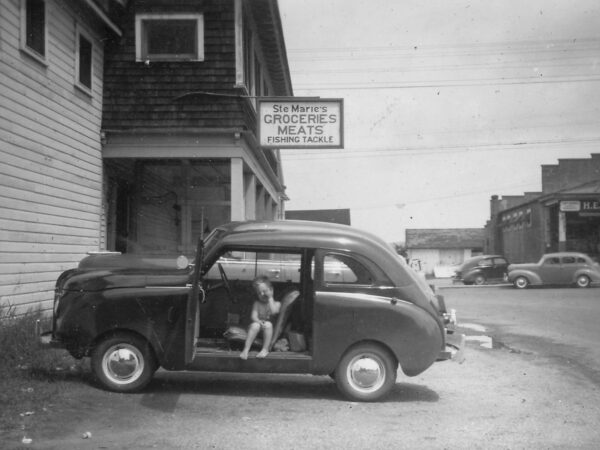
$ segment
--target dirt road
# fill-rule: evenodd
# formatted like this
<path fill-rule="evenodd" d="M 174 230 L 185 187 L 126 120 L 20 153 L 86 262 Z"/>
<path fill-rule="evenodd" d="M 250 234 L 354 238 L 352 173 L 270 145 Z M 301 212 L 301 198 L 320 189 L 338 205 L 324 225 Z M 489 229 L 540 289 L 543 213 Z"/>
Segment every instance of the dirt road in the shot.
<path fill-rule="evenodd" d="M 23 419 L 24 430 L 13 430 L 2 434 L 4 448 L 67 449 L 111 449 L 184 448 L 188 449 L 275 448 L 429 448 L 433 449 L 554 448 L 596 448 L 600 442 L 600 430 L 597 425 L 600 414 L 600 393 L 597 386 L 570 369 L 568 362 L 558 363 L 540 356 L 507 349 L 485 349 L 472 342 L 467 350 L 467 360 L 461 365 L 450 362 L 438 363 L 417 378 L 406 378 L 402 374 L 387 401 L 373 404 L 354 403 L 343 400 L 328 377 L 301 376 L 182 373 L 159 372 L 145 393 L 124 395 L 106 392 L 89 385 L 86 378 L 73 380 L 73 388 L 68 398 L 57 400 L 56 405 Z M 29 445 L 21 442 L 24 435 L 32 440 Z M 92 435 L 84 439 L 84 432 Z"/>

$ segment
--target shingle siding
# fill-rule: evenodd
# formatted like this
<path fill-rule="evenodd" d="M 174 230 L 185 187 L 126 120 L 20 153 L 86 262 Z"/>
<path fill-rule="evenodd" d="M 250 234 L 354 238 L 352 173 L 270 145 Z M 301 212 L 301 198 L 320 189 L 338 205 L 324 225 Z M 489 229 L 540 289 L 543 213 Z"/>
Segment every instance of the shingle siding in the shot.
<path fill-rule="evenodd" d="M 169 128 L 232 128 L 246 129 L 253 124 L 248 122 L 249 116 L 244 112 L 246 100 L 238 98 L 198 94 L 203 91 L 213 94 L 236 95 L 242 92 L 235 88 L 235 29 L 233 1 L 214 0 L 210 1 L 156 1 L 132 2 L 121 23 L 124 33 L 122 38 L 108 45 L 105 67 L 105 84 L 103 128 L 109 130 L 121 130 L 154 127 Z M 151 62 L 147 64 L 135 61 L 135 12 L 203 13 L 205 30 L 204 38 L 205 54 L 204 61 L 194 62 Z"/>

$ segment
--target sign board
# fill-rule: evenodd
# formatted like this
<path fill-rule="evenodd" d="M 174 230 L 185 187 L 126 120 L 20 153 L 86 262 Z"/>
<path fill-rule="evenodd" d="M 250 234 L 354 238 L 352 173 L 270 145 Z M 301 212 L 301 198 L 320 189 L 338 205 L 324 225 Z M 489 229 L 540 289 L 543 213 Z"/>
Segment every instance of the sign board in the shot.
<path fill-rule="evenodd" d="M 290 97 L 288 98 L 266 98 L 258 100 L 258 132 L 260 146 L 264 148 L 343 148 L 343 99 L 298 98 Z"/>
<path fill-rule="evenodd" d="M 579 201 L 574 200 L 570 200 L 568 201 L 561 201 L 560 204 L 560 211 L 567 212 L 573 212 L 580 211 L 581 207 L 581 202 Z"/>

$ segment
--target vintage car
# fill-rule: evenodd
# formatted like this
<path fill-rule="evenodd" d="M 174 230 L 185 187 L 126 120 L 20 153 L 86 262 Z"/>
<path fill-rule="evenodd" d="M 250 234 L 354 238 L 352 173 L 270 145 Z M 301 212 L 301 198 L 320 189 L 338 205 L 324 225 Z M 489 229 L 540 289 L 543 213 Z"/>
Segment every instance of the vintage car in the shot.
<path fill-rule="evenodd" d="M 531 285 L 573 285 L 583 288 L 589 287 L 593 283 L 600 282 L 600 265 L 584 254 L 572 252 L 560 252 L 558 253 L 551 253 L 543 255 L 538 263 L 516 264 L 511 264 L 508 268 L 508 279 L 516 288 L 523 289 Z"/>
<path fill-rule="evenodd" d="M 491 282 L 499 282 L 506 281 L 507 277 L 507 270 L 509 263 L 502 255 L 480 255 L 468 259 L 457 268 L 453 277 L 453 283 L 462 283 L 466 285 L 482 285 Z"/>
<path fill-rule="evenodd" d="M 413 272 L 391 247 L 377 238 L 348 226 L 304 221 L 232 222 L 216 228 L 200 243 L 192 265 L 184 256 L 172 261 L 141 258 L 124 254 L 90 255 L 82 260 L 77 268 L 64 272 L 57 280 L 51 331 L 42 334 L 41 339 L 46 345 L 64 347 L 76 358 L 91 357 L 92 372 L 102 387 L 119 392 L 137 391 L 146 386 L 159 366 L 167 370 L 247 372 L 252 373 L 303 373 L 331 376 L 346 398 L 361 401 L 374 401 L 385 395 L 395 385 L 398 365 L 407 376 L 417 376 L 436 361 L 450 359 L 463 360 L 464 336 L 455 332 L 455 311 L 447 311 L 442 297 Z M 266 275 L 272 280 L 276 300 L 281 300 L 281 310 L 275 321 L 271 350 L 265 358 L 257 358 L 254 350 L 246 361 L 239 356 L 255 295 L 251 282 L 257 275 Z"/>

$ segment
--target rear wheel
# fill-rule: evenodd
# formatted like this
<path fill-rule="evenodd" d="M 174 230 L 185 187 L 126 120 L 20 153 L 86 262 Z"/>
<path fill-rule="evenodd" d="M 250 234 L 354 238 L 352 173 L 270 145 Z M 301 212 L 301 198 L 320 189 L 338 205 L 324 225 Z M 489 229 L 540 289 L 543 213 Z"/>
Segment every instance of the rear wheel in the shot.
<path fill-rule="evenodd" d="M 486 280 L 486 278 L 482 275 L 477 275 L 474 279 L 474 284 L 477 285 L 481 285 L 485 284 Z"/>
<path fill-rule="evenodd" d="M 584 275 L 579 275 L 576 280 L 576 283 L 577 287 L 582 288 L 586 288 L 590 286 L 590 279 L 588 276 Z"/>
<path fill-rule="evenodd" d="M 132 334 L 120 333 L 106 338 L 95 347 L 91 355 L 91 368 L 98 382 L 108 390 L 119 392 L 135 392 L 140 390 L 148 384 L 157 368 L 157 364 L 152 350 L 147 342 L 141 338 Z"/>
<path fill-rule="evenodd" d="M 513 283 L 516 288 L 520 289 L 524 289 L 528 287 L 529 285 L 530 284 L 528 279 L 527 278 L 523 276 L 520 276 L 516 278 Z"/>
<path fill-rule="evenodd" d="M 356 401 L 374 401 L 378 400 L 387 394 L 396 383 L 397 363 L 394 357 L 386 350 L 379 345 L 371 344 L 362 344 L 349 349 L 341 359 L 335 371 L 335 379 L 338 388 L 348 399 Z"/>

